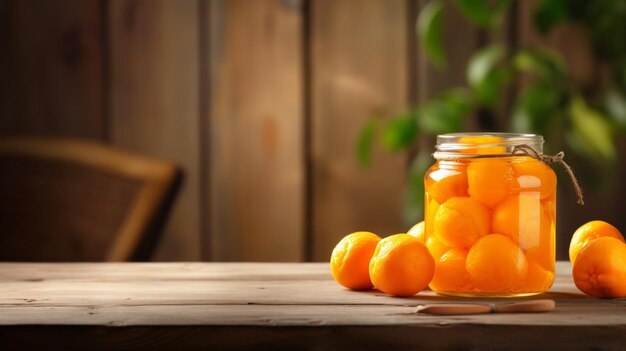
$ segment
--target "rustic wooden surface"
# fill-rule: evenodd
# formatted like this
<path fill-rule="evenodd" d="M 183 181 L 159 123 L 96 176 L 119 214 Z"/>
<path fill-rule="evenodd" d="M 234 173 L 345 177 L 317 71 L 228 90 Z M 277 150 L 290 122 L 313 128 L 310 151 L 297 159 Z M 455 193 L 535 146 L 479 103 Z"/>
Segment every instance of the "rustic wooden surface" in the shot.
<path fill-rule="evenodd" d="M 626 340 L 626 301 L 592 299 L 581 294 L 572 284 L 569 263 L 559 263 L 556 281 L 551 291 L 539 297 L 556 299 L 557 310 L 544 314 L 502 314 L 463 316 L 430 316 L 414 314 L 418 304 L 457 301 L 425 291 L 411 298 L 394 298 L 378 291 L 356 292 L 344 289 L 334 282 L 325 263 L 292 264 L 214 263 L 181 263 L 33 264 L 5 263 L 0 265 L 0 340 L 7 345 L 18 342 L 25 349 L 61 344 L 70 349 L 87 346 L 91 349 L 150 349 L 215 347 L 227 349 L 291 348 L 308 349 L 340 349 L 344 348 L 379 349 L 382 345 L 398 349 L 477 348 L 521 350 L 536 347 L 558 349 L 620 349 Z"/>

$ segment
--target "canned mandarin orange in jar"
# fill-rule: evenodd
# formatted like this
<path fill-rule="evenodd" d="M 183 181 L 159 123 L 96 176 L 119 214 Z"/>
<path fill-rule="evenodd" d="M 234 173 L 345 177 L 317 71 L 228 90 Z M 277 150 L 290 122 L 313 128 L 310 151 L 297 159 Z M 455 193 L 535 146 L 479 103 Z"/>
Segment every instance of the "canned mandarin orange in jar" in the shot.
<path fill-rule="evenodd" d="M 432 290 L 443 295 L 489 297 L 510 297 L 534 295 L 547 291 L 553 283 L 555 271 L 556 176 L 552 168 L 536 157 L 530 156 L 542 153 L 544 140 L 541 135 L 501 133 L 481 134 L 475 132 L 438 135 L 435 156 L 437 162 L 425 173 L 425 242 L 436 263 L 435 274 L 429 286 Z M 517 150 L 531 150 L 518 154 Z"/>

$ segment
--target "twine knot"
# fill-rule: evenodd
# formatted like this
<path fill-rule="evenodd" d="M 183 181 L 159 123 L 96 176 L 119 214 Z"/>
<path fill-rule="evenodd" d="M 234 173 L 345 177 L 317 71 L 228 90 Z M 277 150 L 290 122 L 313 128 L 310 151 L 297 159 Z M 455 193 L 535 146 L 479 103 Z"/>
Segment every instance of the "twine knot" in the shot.
<path fill-rule="evenodd" d="M 582 206 L 584 202 L 582 189 L 579 184 L 572 169 L 564 160 L 565 155 L 563 151 L 561 151 L 554 155 L 546 155 L 529 145 L 524 144 L 514 146 L 510 153 L 496 154 L 452 154 L 450 153 L 437 151 L 432 155 L 438 160 L 452 160 L 467 159 L 490 158 L 494 158 L 516 156 L 528 156 L 543 162 L 548 165 L 556 163 L 560 165 L 566 172 L 577 197 L 577 203 Z"/>

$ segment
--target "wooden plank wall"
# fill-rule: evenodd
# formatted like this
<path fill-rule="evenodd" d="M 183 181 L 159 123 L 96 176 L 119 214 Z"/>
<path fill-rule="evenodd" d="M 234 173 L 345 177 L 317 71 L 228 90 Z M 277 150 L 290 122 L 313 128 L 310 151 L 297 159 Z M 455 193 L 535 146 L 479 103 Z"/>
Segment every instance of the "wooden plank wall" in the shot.
<path fill-rule="evenodd" d="M 401 232 L 402 198 L 406 161 L 402 156 L 377 151 L 372 170 L 360 171 L 355 159 L 354 144 L 360 129 L 374 111 L 390 107 L 396 110 L 406 107 L 409 99 L 408 52 L 407 1 L 397 0 L 384 1 L 370 0 L 359 1 L 358 6 L 349 1 L 320 0 L 311 2 L 310 17 L 311 138 L 311 219 L 312 259 L 327 260 L 336 242 L 344 235 L 353 231 L 366 230 L 385 235 Z"/>
<path fill-rule="evenodd" d="M 354 230 L 372 230 L 384 236 L 408 229 L 401 222 L 405 170 L 409 161 L 405 154 L 393 155 L 376 148 L 372 170 L 364 171 L 357 167 L 354 151 L 355 137 L 368 117 L 382 108 L 392 112 L 437 94 L 442 89 L 465 82 L 465 62 L 475 48 L 496 41 L 519 45 L 538 42 L 527 23 L 533 2 L 519 2 L 502 32 L 485 33 L 468 24 L 451 6 L 444 15 L 448 70 L 442 73 L 428 64 L 416 41 L 414 18 L 427 0 L 165 0 L 0 0 L 0 134 L 36 134 L 87 137 L 137 152 L 176 161 L 184 168 L 186 179 L 155 258 L 159 260 L 280 261 L 327 260 L 336 240 Z M 420 146 L 432 148 L 433 139 L 425 138 Z"/>
<path fill-rule="evenodd" d="M 21 1 L 0 1 L 0 133 L 29 133 L 76 136 L 103 139 L 105 134 L 103 130 L 104 119 L 103 110 L 103 15 L 99 0 L 25 0 Z"/>
<path fill-rule="evenodd" d="M 213 1 L 208 8 L 209 28 L 209 80 L 210 106 L 206 117 L 210 122 L 208 130 L 210 181 L 209 191 L 210 203 L 208 216 L 211 239 L 205 250 L 214 259 L 236 261 L 246 260 L 259 261 L 285 260 L 298 261 L 304 259 L 304 197 L 306 185 L 304 175 L 304 136 L 303 4 L 299 1 L 258 0 Z"/>
<path fill-rule="evenodd" d="M 165 260 L 174 259 L 173 255 L 190 260 L 201 259 L 200 240 L 200 184 L 199 111 L 200 107 L 199 84 L 199 31 L 198 0 L 156 0 L 148 1 L 114 0 L 107 2 L 108 34 L 108 56 L 104 59 L 108 62 L 109 84 L 108 117 L 110 141 L 113 145 L 138 152 L 176 161 L 184 169 L 185 181 L 166 228 L 156 258 Z"/>

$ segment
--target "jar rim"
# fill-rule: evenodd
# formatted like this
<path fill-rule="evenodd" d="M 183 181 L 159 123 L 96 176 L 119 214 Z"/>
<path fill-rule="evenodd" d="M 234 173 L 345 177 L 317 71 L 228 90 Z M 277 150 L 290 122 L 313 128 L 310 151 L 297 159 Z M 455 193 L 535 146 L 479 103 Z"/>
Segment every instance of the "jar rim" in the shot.
<path fill-rule="evenodd" d="M 451 133 L 441 134 L 437 136 L 436 150 L 444 152 L 452 152 L 472 149 L 472 150 L 496 147 L 504 147 L 508 150 L 513 148 L 514 146 L 526 144 L 542 152 L 544 140 L 543 136 L 538 134 L 520 133 L 494 132 L 463 132 L 461 133 Z M 498 142 L 490 143 L 468 143 L 461 140 L 464 137 L 494 137 L 499 138 Z"/>

